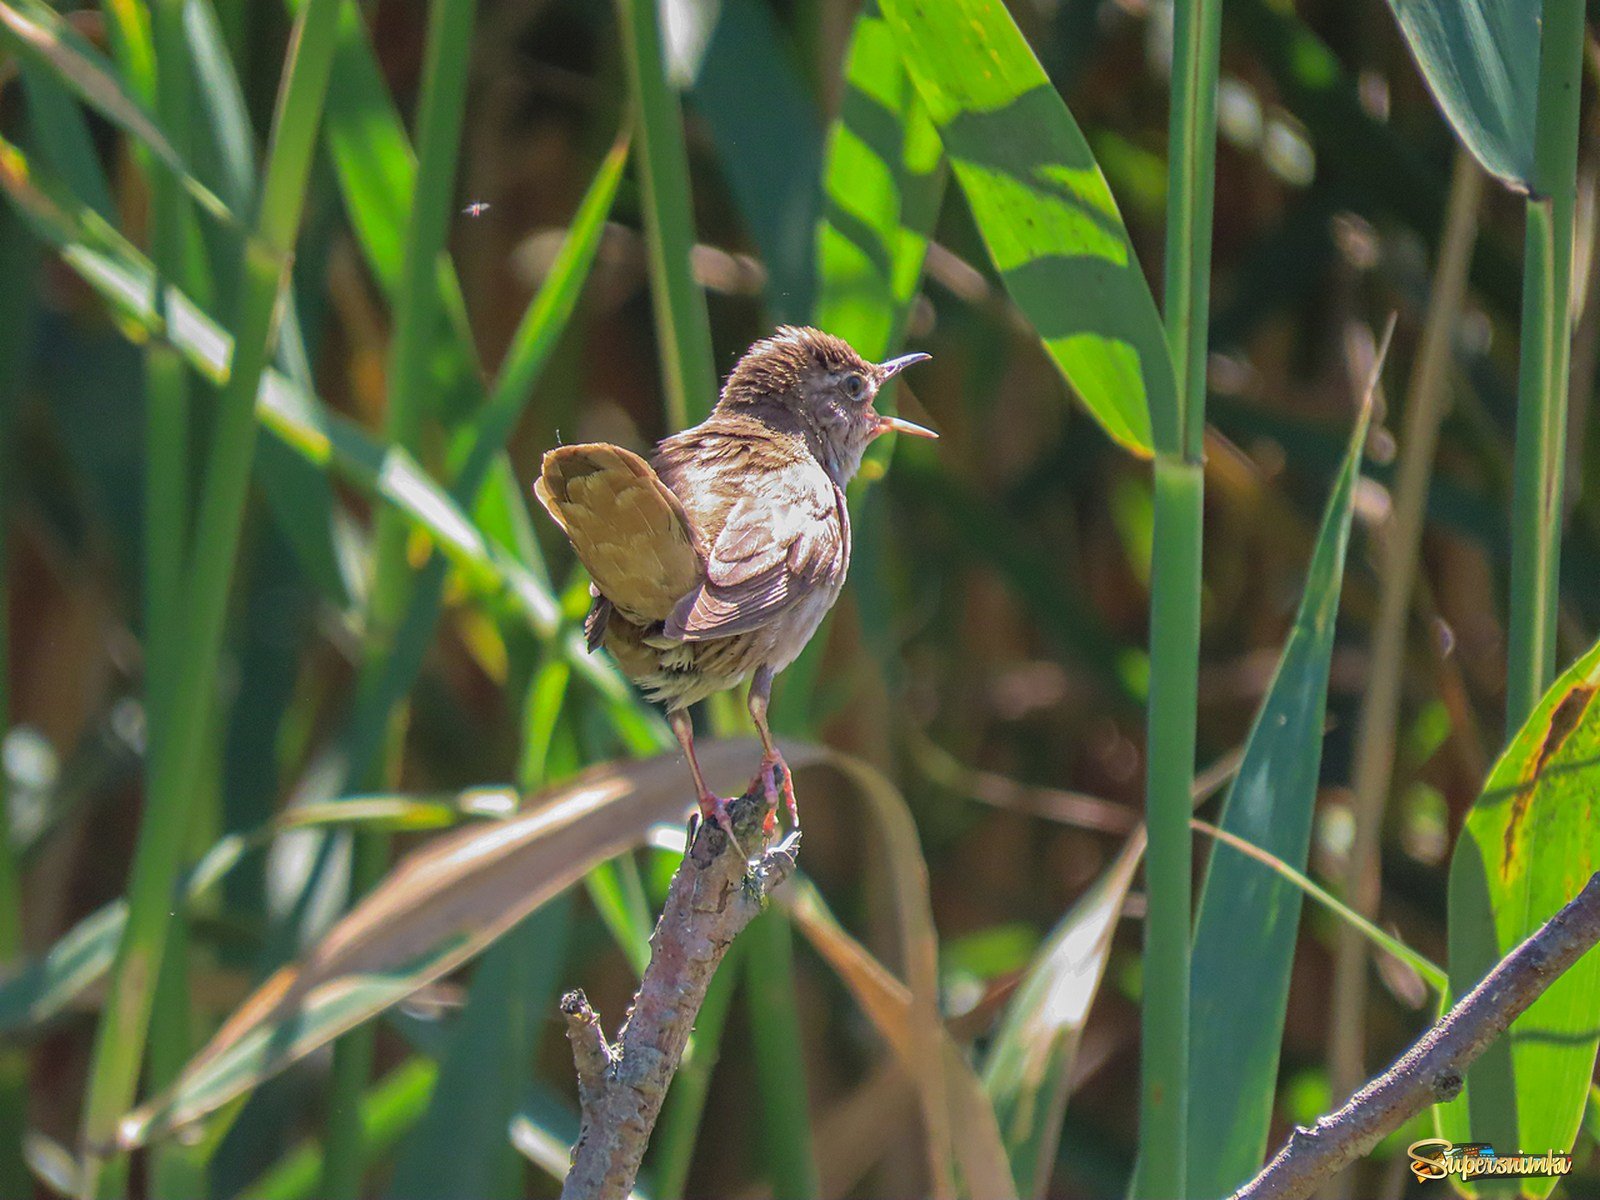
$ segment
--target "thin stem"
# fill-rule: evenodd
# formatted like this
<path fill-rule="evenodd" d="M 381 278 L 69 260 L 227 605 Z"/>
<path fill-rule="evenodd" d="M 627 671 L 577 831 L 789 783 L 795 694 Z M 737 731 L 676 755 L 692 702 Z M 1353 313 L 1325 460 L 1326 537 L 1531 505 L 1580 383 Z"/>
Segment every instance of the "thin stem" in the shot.
<path fill-rule="evenodd" d="M 1167 1197 L 1184 1195 L 1192 882 L 1190 818 L 1197 697 L 1203 485 L 1203 467 L 1158 456 L 1155 466 L 1154 537 L 1151 603 L 1151 678 L 1147 740 L 1148 914 L 1145 928 L 1142 1033 L 1143 1088 L 1138 1196 Z"/>
<path fill-rule="evenodd" d="M 1411 610 L 1431 470 L 1441 422 L 1447 409 L 1452 338 L 1463 303 L 1485 177 L 1472 155 L 1464 149 L 1457 153 L 1445 226 L 1421 341 L 1409 380 L 1391 518 L 1381 532 L 1379 548 L 1380 593 L 1370 652 L 1372 670 L 1359 723 L 1354 758 L 1355 832 L 1343 890 L 1357 914 L 1369 919 L 1377 914 L 1380 887 L 1378 852 L 1383 812 L 1393 773 L 1408 614 Z M 1363 1034 L 1368 979 L 1366 943 L 1348 924 L 1338 931 L 1329 1056 L 1333 1095 L 1342 1100 L 1365 1078 Z"/>
<path fill-rule="evenodd" d="M 1527 202 L 1519 396 L 1515 451 L 1506 725 L 1508 736 L 1522 725 L 1553 677 L 1568 392 L 1572 254 L 1584 17 L 1583 0 L 1545 0 L 1541 28 L 1541 53 L 1533 187 Z"/>
<path fill-rule="evenodd" d="M 163 761 L 173 752 L 172 693 L 183 666 L 186 599 L 183 575 L 190 534 L 190 483 L 191 377 L 180 352 L 164 339 L 154 339 L 145 349 L 146 407 L 144 635 L 146 738 L 145 785 L 147 807 L 164 810 L 181 809 L 195 815 L 195 779 L 167 770 Z M 156 986 L 156 1003 L 150 1028 L 149 1073 L 155 1087 L 170 1081 L 192 1049 L 189 1020 L 187 915 L 176 906 L 168 906 L 167 941 Z M 210 281 L 188 256 L 193 216 L 185 190 L 172 172 L 149 166 L 149 156 L 141 156 L 150 188 L 152 259 L 157 278 L 203 300 L 210 296 Z M 192 91 L 181 0 L 157 0 L 150 18 L 156 51 L 154 83 L 157 116 L 175 151 L 190 154 L 189 117 Z M 159 1193 L 175 1197 L 194 1194 L 193 1150 L 163 1147 L 152 1157 L 151 1178 Z M 169 289 L 157 286 L 157 303 L 164 306 Z M 175 790 L 171 795 L 157 795 L 164 786 Z"/>
<path fill-rule="evenodd" d="M 117 1123 L 134 1097 L 166 935 L 172 897 L 186 845 L 191 793 L 183 784 L 199 772 L 213 698 L 229 592 L 248 490 L 256 429 L 255 398 L 274 338 L 276 313 L 287 277 L 330 69 L 337 0 L 311 0 L 294 27 L 274 121 L 257 230 L 245 249 L 235 313 L 234 351 L 228 380 L 220 393 L 185 591 L 188 601 L 184 659 L 173 688 L 170 712 L 171 748 L 158 759 L 156 784 L 139 833 L 129 885 L 129 920 L 118 953 L 92 1059 L 84 1124 L 86 1193 L 111 1195 L 119 1191 L 118 1172 L 102 1172 Z"/>
<path fill-rule="evenodd" d="M 1173 87 L 1169 127 L 1168 190 L 1164 315 L 1180 413 L 1181 447 L 1158 445 L 1158 450 L 1181 453 L 1186 459 L 1197 462 L 1201 454 L 1205 422 L 1206 364 L 1208 344 L 1210 265 L 1214 203 L 1217 80 L 1220 45 L 1221 0 L 1181 0 L 1175 5 Z"/>
<path fill-rule="evenodd" d="M 619 17 L 637 132 L 637 159 L 644 202 L 644 217 L 650 256 L 650 283 L 661 358 L 669 425 L 678 430 L 705 417 L 716 392 L 716 376 L 704 295 L 693 277 L 690 256 L 696 234 L 680 105 L 667 82 L 657 4 L 652 0 L 618 0 Z"/>
<path fill-rule="evenodd" d="M 1178 400 L 1178 429 L 1156 428 L 1146 803 L 1149 844 L 1146 867 L 1149 910 L 1145 936 L 1140 1153 L 1136 1195 L 1179 1196 L 1185 1192 L 1192 881 L 1190 810 L 1193 783 L 1200 625 L 1206 368 L 1216 135 L 1216 107 L 1221 0 L 1181 0 L 1176 4 L 1168 160 L 1168 195 L 1164 314 Z"/>
<path fill-rule="evenodd" d="M 452 208 L 475 13 L 475 0 L 431 0 L 418 121 L 418 170 L 395 309 L 395 328 L 391 344 L 384 432 L 388 442 L 416 455 L 419 448 L 431 378 L 429 367 L 440 316 L 437 277 Z M 366 1024 L 346 1035 L 335 1046 L 329 1125 L 322 1191 L 331 1200 L 351 1200 L 359 1194 L 363 1166 L 361 1104 L 373 1068 L 375 1027 Z M 377 518 L 373 588 L 368 608 L 364 674 L 382 673 L 404 629 L 414 577 L 407 555 L 408 526 L 397 512 L 385 507 Z M 387 740 L 388 752 L 371 753 L 361 746 L 348 765 L 352 781 L 361 789 L 383 787 L 388 780 L 384 764 L 396 764 L 405 718 L 403 710 L 385 703 L 370 722 L 377 745 Z M 356 834 L 351 885 L 354 896 L 369 891 L 386 870 L 390 843 L 386 834 L 365 832 Z"/>

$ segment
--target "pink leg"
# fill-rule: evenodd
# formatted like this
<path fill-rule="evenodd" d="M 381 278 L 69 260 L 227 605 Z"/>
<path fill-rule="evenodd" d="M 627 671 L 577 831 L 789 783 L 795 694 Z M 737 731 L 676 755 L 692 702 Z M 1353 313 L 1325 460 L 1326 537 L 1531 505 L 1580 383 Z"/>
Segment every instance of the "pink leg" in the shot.
<path fill-rule="evenodd" d="M 695 752 L 692 721 L 687 711 L 679 710 L 668 713 L 669 723 L 686 756 L 696 788 L 699 808 L 702 818 L 722 829 L 741 858 L 748 859 L 734 834 L 728 808 L 729 801 L 714 794 L 706 785 Z"/>
<path fill-rule="evenodd" d="M 769 667 L 763 666 L 756 671 L 749 691 L 748 708 L 762 743 L 764 751 L 760 776 L 767 799 L 776 806 L 779 790 L 776 778 L 777 772 L 781 769 L 782 779 L 781 791 L 793 828 L 799 828 L 797 802 L 789 769 L 773 742 L 768 725 L 767 712 L 773 675 Z"/>

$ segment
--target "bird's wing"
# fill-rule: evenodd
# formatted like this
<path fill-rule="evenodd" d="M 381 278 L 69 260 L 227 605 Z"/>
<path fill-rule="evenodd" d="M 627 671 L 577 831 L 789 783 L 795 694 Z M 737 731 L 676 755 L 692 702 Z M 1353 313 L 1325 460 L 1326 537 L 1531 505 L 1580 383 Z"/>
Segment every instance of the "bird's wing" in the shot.
<path fill-rule="evenodd" d="M 819 588 L 840 582 L 848 565 L 848 528 L 843 493 L 821 474 L 796 488 L 792 477 L 781 495 L 760 489 L 744 496 L 732 509 L 707 559 L 706 578 L 680 600 L 664 625 L 665 637 L 690 642 L 730 636 L 756 629 Z"/>
<path fill-rule="evenodd" d="M 644 459 L 630 451 L 606 443 L 561 446 L 546 453 L 534 492 L 554 520 L 563 528 L 601 597 L 634 624 L 649 625 L 667 618 L 678 601 L 703 579 L 702 555 L 696 529 L 681 503 Z M 597 626 L 590 636 L 595 637 L 604 630 Z"/>

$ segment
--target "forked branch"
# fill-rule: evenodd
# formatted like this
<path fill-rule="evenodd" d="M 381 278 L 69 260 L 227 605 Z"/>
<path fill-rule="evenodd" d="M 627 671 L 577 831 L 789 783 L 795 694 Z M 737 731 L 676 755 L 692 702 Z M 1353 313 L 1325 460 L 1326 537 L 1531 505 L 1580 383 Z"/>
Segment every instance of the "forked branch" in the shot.
<path fill-rule="evenodd" d="M 702 822 L 671 883 L 666 902 L 651 940 L 652 956 L 616 1044 L 608 1044 L 598 1017 L 581 991 L 571 991 L 560 1001 L 577 1065 L 582 1124 L 562 1193 L 563 1200 L 622 1200 L 631 1192 L 652 1130 L 714 973 L 735 936 L 760 912 L 766 893 L 793 872 L 800 834 L 796 830 L 747 866 L 722 829 Z M 757 786 L 730 803 L 730 816 L 740 846 L 760 846 L 773 811 Z"/>
<path fill-rule="evenodd" d="M 1510 953 L 1389 1069 L 1358 1092 L 1341 1109 L 1318 1120 L 1313 1126 L 1296 1128 L 1282 1149 L 1255 1178 L 1234 1194 L 1231 1200 L 1293 1200 L 1311 1195 L 1323 1182 L 1373 1149 L 1387 1134 L 1430 1105 L 1451 1099 L 1461 1090 L 1467 1068 L 1561 975 L 1600 941 L 1600 873 L 1595 874 L 1580 893 L 1537 931 Z"/>

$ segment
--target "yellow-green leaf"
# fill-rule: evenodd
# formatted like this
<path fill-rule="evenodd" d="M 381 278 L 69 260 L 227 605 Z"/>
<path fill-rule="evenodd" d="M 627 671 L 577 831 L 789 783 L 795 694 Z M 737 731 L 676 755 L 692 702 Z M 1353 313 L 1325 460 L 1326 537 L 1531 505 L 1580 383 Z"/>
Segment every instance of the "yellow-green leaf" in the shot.
<path fill-rule="evenodd" d="M 882 0 L 884 13 L 899 42 L 903 58 L 937 130 L 991 257 L 1014 301 L 1041 336 L 1047 352 L 1093 416 L 1115 440 L 1136 454 L 1148 456 L 1155 446 L 1178 447 L 1178 415 L 1172 367 L 1159 314 L 1114 199 L 1085 138 L 1005 8 L 998 0 L 949 0 L 936 6 L 907 0 Z"/>

